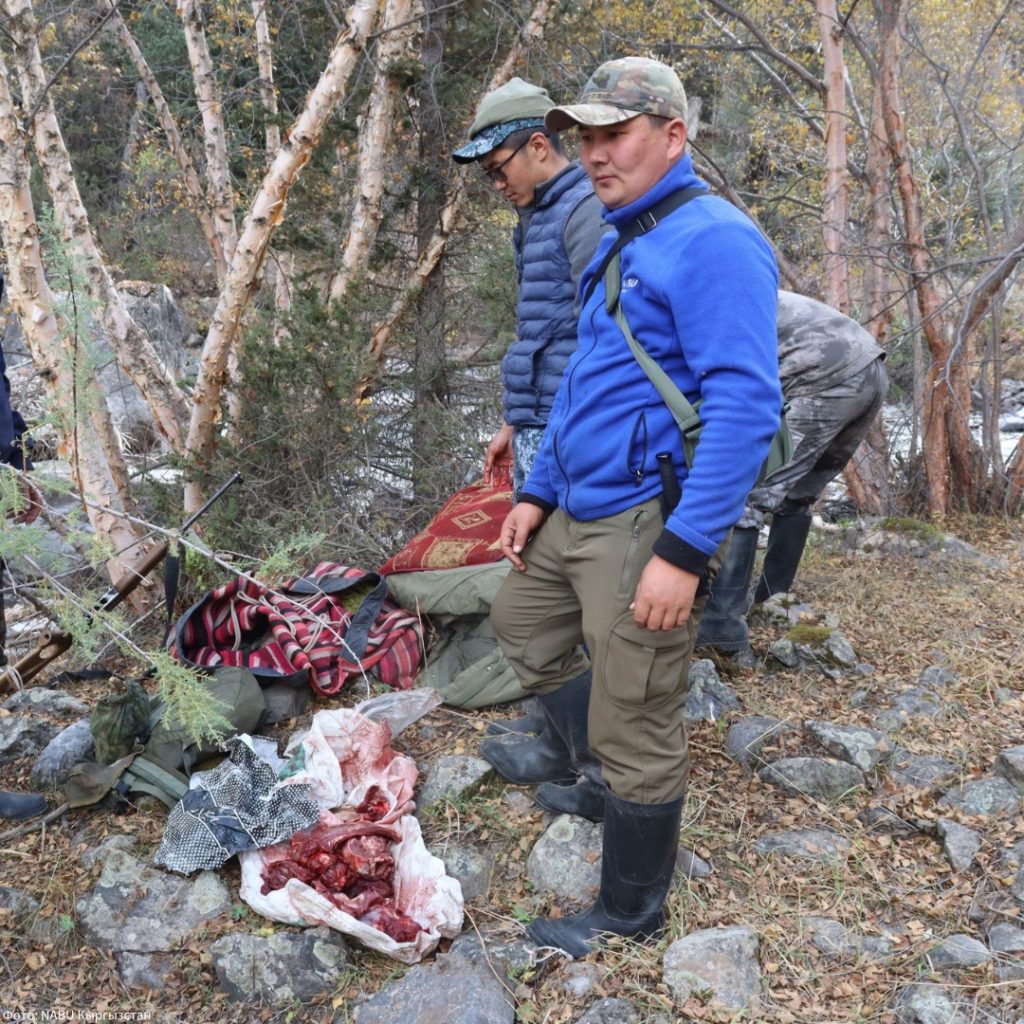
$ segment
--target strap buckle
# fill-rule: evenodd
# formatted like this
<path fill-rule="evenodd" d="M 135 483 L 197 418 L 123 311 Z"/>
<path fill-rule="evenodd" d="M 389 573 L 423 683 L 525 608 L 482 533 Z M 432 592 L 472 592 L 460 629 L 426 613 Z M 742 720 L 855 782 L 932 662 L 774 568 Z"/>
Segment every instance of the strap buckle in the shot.
<path fill-rule="evenodd" d="M 648 209 L 637 216 L 636 223 L 638 228 L 641 233 L 647 233 L 655 228 L 659 222 L 652 210 Z"/>

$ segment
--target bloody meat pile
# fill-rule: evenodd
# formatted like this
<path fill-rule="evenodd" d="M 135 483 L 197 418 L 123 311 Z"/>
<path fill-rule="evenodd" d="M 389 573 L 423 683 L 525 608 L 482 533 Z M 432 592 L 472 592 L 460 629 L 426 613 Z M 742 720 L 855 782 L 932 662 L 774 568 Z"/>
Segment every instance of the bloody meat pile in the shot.
<path fill-rule="evenodd" d="M 393 881 L 395 866 L 388 845 L 401 839 L 397 827 L 376 821 L 389 810 L 386 798 L 374 786 L 356 810 L 360 818 L 340 824 L 319 823 L 310 830 L 301 831 L 292 837 L 288 857 L 269 864 L 263 874 L 262 894 L 283 888 L 289 879 L 296 878 L 315 889 L 343 911 L 388 935 L 397 942 L 412 942 L 421 930 L 421 925 L 395 907 Z"/>

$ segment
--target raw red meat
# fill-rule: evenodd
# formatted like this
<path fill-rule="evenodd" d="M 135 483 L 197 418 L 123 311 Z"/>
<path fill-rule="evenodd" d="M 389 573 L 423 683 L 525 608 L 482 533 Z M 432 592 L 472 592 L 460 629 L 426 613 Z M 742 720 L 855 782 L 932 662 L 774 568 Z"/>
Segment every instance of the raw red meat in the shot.
<path fill-rule="evenodd" d="M 295 834 L 289 844 L 290 858 L 270 863 L 264 874 L 263 894 L 283 887 L 291 877 L 298 878 L 323 895 L 341 910 L 366 922 L 399 942 L 411 942 L 422 929 L 417 922 L 397 909 L 394 903 L 393 879 L 395 867 L 389 846 L 400 838 L 397 828 L 362 819 L 336 825 L 318 824 L 313 829 Z M 387 813 L 387 797 L 381 797 L 376 787 L 372 787 L 359 808 L 369 814 Z"/>
<path fill-rule="evenodd" d="M 390 809 L 390 802 L 386 792 L 376 785 L 372 785 L 367 791 L 363 800 L 356 808 L 356 812 L 365 819 L 371 821 L 378 821 L 386 815 Z"/>
<path fill-rule="evenodd" d="M 394 862 L 385 839 L 379 835 L 356 836 L 343 844 L 338 851 L 343 859 L 350 865 L 356 874 L 363 878 L 376 879 L 392 879 L 394 872 Z"/>
<path fill-rule="evenodd" d="M 269 865 L 264 875 L 264 883 L 260 891 L 265 895 L 271 891 L 282 888 L 290 878 L 297 878 L 301 881 L 308 884 L 314 877 L 315 873 L 305 866 L 292 860 L 283 859 Z"/>
<path fill-rule="evenodd" d="M 416 921 L 399 911 L 394 905 L 393 900 L 387 899 L 373 906 L 360 920 L 369 924 L 388 935 L 397 942 L 403 943 L 413 941 L 422 929 Z"/>

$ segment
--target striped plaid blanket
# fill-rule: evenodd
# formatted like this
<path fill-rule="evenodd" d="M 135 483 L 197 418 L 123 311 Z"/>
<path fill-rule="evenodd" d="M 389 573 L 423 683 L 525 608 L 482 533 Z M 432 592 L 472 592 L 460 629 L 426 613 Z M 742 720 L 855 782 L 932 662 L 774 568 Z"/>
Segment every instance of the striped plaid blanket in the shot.
<path fill-rule="evenodd" d="M 179 660 L 194 667 L 245 666 L 265 683 L 276 682 L 298 686 L 309 685 L 321 697 L 338 693 L 351 676 L 371 676 L 396 689 L 412 688 L 423 650 L 422 626 L 417 618 L 388 600 L 385 580 L 378 574 L 325 561 L 306 576 L 290 580 L 278 588 L 268 588 L 254 581 L 237 579 L 207 594 L 180 618 L 174 630 L 172 649 Z"/>

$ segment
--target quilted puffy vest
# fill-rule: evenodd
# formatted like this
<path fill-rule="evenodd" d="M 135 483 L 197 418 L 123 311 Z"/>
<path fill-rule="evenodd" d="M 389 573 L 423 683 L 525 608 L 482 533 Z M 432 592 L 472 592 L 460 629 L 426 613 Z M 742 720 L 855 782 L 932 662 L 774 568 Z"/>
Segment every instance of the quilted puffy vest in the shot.
<path fill-rule="evenodd" d="M 593 192 L 582 166 L 574 162 L 544 189 L 538 199 L 525 231 L 518 225 L 513 238 L 520 285 L 517 312 L 517 337 L 502 361 L 503 400 L 505 421 L 514 426 L 545 426 L 564 370 L 577 344 L 577 319 L 574 311 L 575 291 L 571 278 L 570 261 L 564 247 L 564 234 L 567 221 L 578 205 Z"/>

